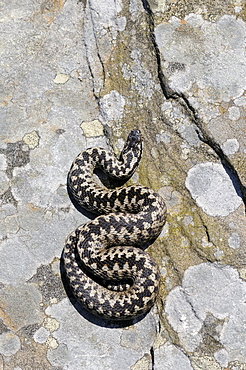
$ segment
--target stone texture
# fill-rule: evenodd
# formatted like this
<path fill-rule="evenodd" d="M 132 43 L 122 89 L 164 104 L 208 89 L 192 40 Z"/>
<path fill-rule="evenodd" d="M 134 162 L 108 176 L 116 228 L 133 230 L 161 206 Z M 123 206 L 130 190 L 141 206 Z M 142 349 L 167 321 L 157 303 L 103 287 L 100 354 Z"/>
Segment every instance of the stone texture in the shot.
<path fill-rule="evenodd" d="M 241 370 L 246 368 L 245 296 L 246 292 L 245 248 L 246 160 L 245 110 L 246 64 L 245 54 L 246 4 L 237 0 L 219 0 L 215 2 L 200 0 L 182 1 L 172 0 L 86 1 L 30 0 L 9 2 L 5 0 L 0 3 L 0 87 L 0 252 L 0 309 L 0 367 L 6 369 L 133 369 L 225 369 Z M 140 128 L 144 139 L 144 154 L 139 168 L 131 181 L 153 187 L 166 199 L 168 210 L 167 222 L 160 236 L 148 250 L 160 267 L 162 279 L 157 305 L 141 320 L 119 325 L 96 319 L 77 305 L 62 281 L 60 259 L 65 237 L 78 226 L 88 220 L 87 215 L 78 211 L 67 194 L 66 177 L 72 161 L 81 150 L 93 146 L 108 147 L 118 155 L 131 128 Z"/>
<path fill-rule="evenodd" d="M 96 320 L 93 325 L 88 319 L 93 319 L 87 314 L 83 312 L 83 317 L 66 298 L 57 304 L 47 308 L 46 314 L 60 321 L 60 327 L 52 334 L 59 344 L 58 348 L 48 350 L 48 359 L 53 366 L 64 366 L 64 368 L 75 369 L 81 367 L 85 369 L 114 369 L 121 364 L 127 369 L 135 363 L 139 358 L 139 354 L 143 355 L 149 351 L 149 345 L 154 339 L 156 332 L 156 322 L 154 317 L 150 313 L 145 319 L 133 326 L 123 329 L 117 329 L 113 326 L 107 326 L 107 323 L 100 320 Z M 94 324 L 100 324 L 100 326 Z"/>
<path fill-rule="evenodd" d="M 173 345 L 166 343 L 166 344 L 155 350 L 155 367 L 153 367 L 157 370 L 166 370 L 170 369 L 177 370 L 192 370 L 191 364 L 188 358 L 181 350 L 177 348 Z"/>
<path fill-rule="evenodd" d="M 219 346 L 218 351 L 222 343 L 230 361 L 240 358 L 242 362 L 246 362 L 244 341 L 246 337 L 246 331 L 244 326 L 246 287 L 246 283 L 240 279 L 236 270 L 228 266 L 221 266 L 213 264 L 202 264 L 191 267 L 185 272 L 181 288 L 180 285 L 171 291 L 167 297 L 165 310 L 168 320 L 178 334 L 181 342 L 185 349 L 189 351 L 193 351 L 201 345 L 203 330 L 202 332 L 203 325 L 208 330 L 206 323 L 208 316 L 212 315 L 215 323 L 217 318 L 217 324 L 210 335 L 214 338 L 214 346 Z"/>
<path fill-rule="evenodd" d="M 212 216 L 226 216 L 237 209 L 242 203 L 242 197 L 238 188 L 238 195 L 231 179 L 221 164 L 210 162 L 194 165 L 188 172 L 186 180 L 186 186 L 190 192 L 192 197 L 196 200 L 198 206 L 202 208 L 205 213 Z"/>
<path fill-rule="evenodd" d="M 11 356 L 17 352 L 20 348 L 20 340 L 17 336 L 10 332 L 5 332 L 7 333 L 3 333 L 0 338 L 0 348 L 1 354 L 3 354 L 5 356 Z"/>

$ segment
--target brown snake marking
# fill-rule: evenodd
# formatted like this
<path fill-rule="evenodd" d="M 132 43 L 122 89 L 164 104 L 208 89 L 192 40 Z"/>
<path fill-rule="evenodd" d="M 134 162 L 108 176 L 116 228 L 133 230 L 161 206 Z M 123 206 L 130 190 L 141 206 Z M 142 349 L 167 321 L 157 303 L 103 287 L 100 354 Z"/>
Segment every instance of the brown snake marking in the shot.
<path fill-rule="evenodd" d="M 64 264 L 66 275 L 73 293 L 81 305 L 98 316 L 112 320 L 125 320 L 137 317 L 146 312 L 154 304 L 159 286 L 159 270 L 156 264 L 146 252 L 140 249 L 141 245 L 158 236 L 166 220 L 166 207 L 164 201 L 160 195 L 149 188 L 137 185 L 112 189 L 101 187 L 94 182 L 93 175 L 95 168 L 101 168 L 110 178 L 129 179 L 138 165 L 142 152 L 142 140 L 139 130 L 131 130 L 119 159 L 105 149 L 99 148 L 90 148 L 78 155 L 71 166 L 68 177 L 68 185 L 74 198 L 80 206 L 92 212 L 99 214 L 95 219 L 79 227 L 67 237 L 63 253 Z"/>

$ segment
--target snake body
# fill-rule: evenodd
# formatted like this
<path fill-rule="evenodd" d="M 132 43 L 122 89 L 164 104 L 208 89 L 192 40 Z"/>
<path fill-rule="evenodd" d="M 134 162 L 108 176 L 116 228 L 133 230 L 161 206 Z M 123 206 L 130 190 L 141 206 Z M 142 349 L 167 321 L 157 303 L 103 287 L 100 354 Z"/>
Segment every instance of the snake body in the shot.
<path fill-rule="evenodd" d="M 140 130 L 132 130 L 118 159 L 110 152 L 101 148 L 90 148 L 80 153 L 74 161 L 68 175 L 68 186 L 74 198 L 79 205 L 92 212 L 99 214 L 99 216 L 87 223 L 80 226 L 67 237 L 63 253 L 64 266 L 68 281 L 75 297 L 82 306 L 98 316 L 112 320 L 125 320 L 137 317 L 146 312 L 154 304 L 159 286 L 159 270 L 156 264 L 146 252 L 140 249 L 141 245 L 158 236 L 166 220 L 166 207 L 164 201 L 160 195 L 147 187 L 136 185 L 114 189 L 108 189 L 97 185 L 93 178 L 94 169 L 98 168 L 104 171 L 111 179 L 129 179 L 140 162 L 142 151 L 142 142 Z"/>

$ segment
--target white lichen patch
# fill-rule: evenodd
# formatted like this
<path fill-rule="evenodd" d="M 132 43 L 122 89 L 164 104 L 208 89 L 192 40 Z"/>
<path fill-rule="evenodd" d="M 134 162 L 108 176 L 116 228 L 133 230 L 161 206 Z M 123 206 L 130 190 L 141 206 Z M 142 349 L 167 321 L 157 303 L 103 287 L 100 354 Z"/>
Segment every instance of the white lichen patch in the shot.
<path fill-rule="evenodd" d="M 56 349 L 58 347 L 58 343 L 56 339 L 50 336 L 49 336 L 46 342 L 47 347 L 50 349 Z"/>
<path fill-rule="evenodd" d="M 0 335 L 0 353 L 5 356 L 11 356 L 13 355 L 20 349 L 21 345 L 20 339 L 13 333 L 9 331 L 7 332 L 5 332 Z"/>
<path fill-rule="evenodd" d="M 228 111 L 230 120 L 235 121 L 237 121 L 240 117 L 240 111 L 238 107 L 234 106 L 233 106 L 229 108 Z"/>
<path fill-rule="evenodd" d="M 0 154 L 0 169 L 1 171 L 5 171 L 7 168 L 7 163 L 6 156 L 4 154 Z"/>
<path fill-rule="evenodd" d="M 228 241 L 229 246 L 234 249 L 236 249 L 240 247 L 240 235 L 238 233 L 234 232 L 233 232 L 229 238 Z"/>
<path fill-rule="evenodd" d="M 96 27 L 98 31 L 100 30 L 102 36 L 106 31 L 106 30 L 110 29 L 113 39 L 116 38 L 117 32 L 115 31 L 122 31 L 125 29 L 126 21 L 126 17 L 120 17 L 119 14 L 122 10 L 123 6 L 122 0 L 109 0 L 105 3 L 100 1 L 94 1 L 88 6 L 95 12 L 97 23 L 94 27 Z M 94 16 L 93 12 L 92 13 Z M 103 31 L 104 28 L 104 33 Z"/>
<path fill-rule="evenodd" d="M 156 140 L 158 145 L 160 142 L 164 142 L 165 144 L 169 144 L 171 140 L 170 135 L 167 131 L 161 130 L 160 133 L 156 134 Z"/>
<path fill-rule="evenodd" d="M 154 147 L 151 149 L 151 156 L 155 159 L 159 158 L 158 157 L 158 153 L 159 154 L 157 149 Z"/>
<path fill-rule="evenodd" d="M 223 367 L 227 367 L 228 365 L 228 352 L 224 349 L 223 348 L 214 353 L 214 356 L 217 362 Z"/>
<path fill-rule="evenodd" d="M 40 343 L 42 344 L 46 342 L 50 334 L 48 330 L 47 330 L 43 327 L 41 327 L 34 333 L 33 338 L 35 342 Z"/>
<path fill-rule="evenodd" d="M 57 73 L 56 77 L 53 80 L 54 83 L 59 84 L 63 84 L 67 82 L 69 78 L 69 75 L 62 73 Z"/>
<path fill-rule="evenodd" d="M 214 252 L 214 256 L 215 256 L 217 260 L 221 260 L 224 254 L 224 251 L 223 251 L 218 248 L 216 248 Z"/>
<path fill-rule="evenodd" d="M 217 327 L 214 338 L 219 341 L 228 353 L 228 361 L 246 361 L 246 347 L 241 344 L 246 342 L 246 329 L 245 325 L 246 315 L 246 283 L 240 279 L 238 272 L 230 266 L 221 266 L 217 264 L 205 263 L 199 265 L 193 266 L 186 270 L 183 280 L 182 285 L 174 288 L 167 297 L 166 301 L 165 312 L 169 322 L 178 334 L 180 342 L 185 350 L 194 351 L 198 348 L 202 340 L 201 330 L 208 313 L 216 319 L 221 320 L 221 324 Z M 217 354 L 217 358 L 225 362 L 226 360 Z"/>
<path fill-rule="evenodd" d="M 36 148 L 39 144 L 39 140 L 40 138 L 37 132 L 35 131 L 33 131 L 24 135 L 23 140 L 25 143 L 29 148 L 30 149 L 32 149 Z"/>
<path fill-rule="evenodd" d="M 209 162 L 196 165 L 189 170 L 187 176 L 185 184 L 187 188 L 190 192 L 192 197 L 196 202 L 198 206 L 202 208 L 205 213 L 212 216 L 226 216 L 237 209 L 241 205 L 242 201 L 241 197 L 237 193 L 231 178 L 229 176 L 224 168 L 221 164 L 210 162 Z"/>
<path fill-rule="evenodd" d="M 50 305 L 58 303 L 57 302 L 57 298 L 51 298 L 50 297 L 49 302 Z"/>
<path fill-rule="evenodd" d="M 16 215 L 12 215 L 10 216 L 6 216 L 6 217 L 3 224 L 4 230 L 6 234 L 16 234 L 18 232 L 19 228 L 18 217 L 17 219 Z M 1 231 L 1 227 L 0 225 L 0 229 Z"/>
<path fill-rule="evenodd" d="M 100 100 L 101 114 L 102 119 L 108 121 L 121 119 L 123 114 L 125 103 L 125 98 L 115 90 L 113 90 L 108 94 L 104 95 L 104 97 Z"/>
<path fill-rule="evenodd" d="M 243 94 L 243 96 L 239 96 L 241 97 L 235 99 L 234 102 L 235 105 L 243 107 L 246 107 L 246 98 Z"/>
<path fill-rule="evenodd" d="M 186 147 L 182 147 L 182 144 L 181 146 L 181 150 L 182 148 L 181 155 L 181 159 L 186 160 L 189 158 L 190 150 L 190 149 Z"/>
<path fill-rule="evenodd" d="M 156 334 L 156 320 L 151 312 L 144 318 L 129 329 L 122 329 L 112 330 L 112 327 L 103 327 L 95 324 L 97 321 L 90 322 L 87 317 L 93 317 L 86 313 L 85 317 L 77 312 L 67 298 L 57 304 L 51 306 L 46 309 L 46 314 L 55 319 L 61 322 L 60 328 L 51 334 L 59 344 L 58 348 L 48 350 L 48 359 L 53 366 L 57 366 L 61 363 L 58 357 L 66 357 L 61 364 L 63 368 L 67 368 L 80 369 L 82 363 L 84 369 L 121 369 L 123 363 L 125 369 L 130 369 L 142 357 L 144 353 L 149 353 L 149 347 L 153 340 Z"/>
<path fill-rule="evenodd" d="M 151 98 L 154 92 L 155 91 L 160 89 L 159 85 L 156 85 L 152 76 L 149 69 L 146 69 L 145 65 L 141 61 L 142 56 L 140 50 L 134 49 L 131 53 L 131 57 L 133 61 L 130 67 L 129 64 L 125 63 L 122 68 L 123 75 L 124 79 L 127 79 L 131 81 L 131 88 L 138 91 L 141 96 L 145 98 Z"/>
<path fill-rule="evenodd" d="M 245 280 L 246 280 L 246 268 L 243 268 L 239 270 L 240 277 Z"/>
<path fill-rule="evenodd" d="M 243 20 L 229 15 L 223 15 L 215 23 L 206 21 L 198 14 L 193 13 L 186 16 L 184 20 L 172 17 L 169 22 L 161 23 L 155 28 L 155 32 L 157 44 L 164 58 L 169 77 L 170 86 L 176 91 L 190 91 L 195 81 L 199 91 L 203 91 L 203 100 L 213 101 L 218 100 L 230 101 L 231 99 L 236 98 L 243 94 L 246 84 L 246 65 L 244 52 L 245 32 L 245 25 Z M 240 113 L 233 108 L 231 116 L 235 121 Z"/>
<path fill-rule="evenodd" d="M 52 333 L 53 331 L 57 330 L 60 326 L 59 322 L 55 319 L 54 319 L 51 317 L 47 317 L 44 321 L 44 327 Z"/>
<path fill-rule="evenodd" d="M 166 186 L 160 188 L 158 192 L 165 200 L 166 205 L 168 210 L 168 213 L 172 215 L 177 215 L 180 213 L 182 201 L 182 194 L 177 191 L 172 188 L 174 187 L 168 186 L 168 182 L 166 185 Z M 161 180 L 162 182 L 162 177 Z"/>
<path fill-rule="evenodd" d="M 234 139 L 229 139 L 224 142 L 222 146 L 222 148 L 223 152 L 227 155 L 231 155 L 236 153 L 239 149 L 239 144 L 236 138 L 232 138 Z"/>
<path fill-rule="evenodd" d="M 83 131 L 84 135 L 87 137 L 93 137 L 102 136 L 104 135 L 102 123 L 98 120 L 92 120 L 94 121 L 82 122 L 80 126 Z"/>
<path fill-rule="evenodd" d="M 9 180 L 7 176 L 4 171 L 0 171 L 0 195 L 4 194 L 7 190 L 9 187 Z"/>

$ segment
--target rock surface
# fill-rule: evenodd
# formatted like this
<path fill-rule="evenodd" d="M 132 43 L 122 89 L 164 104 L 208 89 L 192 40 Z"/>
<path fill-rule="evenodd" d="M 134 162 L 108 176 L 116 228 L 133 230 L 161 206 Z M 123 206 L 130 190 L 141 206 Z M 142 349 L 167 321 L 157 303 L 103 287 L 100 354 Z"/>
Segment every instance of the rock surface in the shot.
<path fill-rule="evenodd" d="M 1 133 L 0 154 L 0 248 L 1 252 L 0 267 L 1 310 L 0 329 L 0 366 L 4 369 L 108 369 L 133 370 L 246 369 L 246 242 L 245 212 L 246 196 L 246 127 L 245 120 L 246 98 L 246 61 L 245 56 L 246 20 L 246 4 L 241 0 L 195 1 L 86 0 L 1 1 L 0 124 Z M 144 155 L 139 169 L 131 180 L 154 188 L 165 198 L 168 208 L 168 219 L 161 235 L 148 250 L 159 265 L 162 277 L 160 292 L 156 306 L 141 320 L 122 326 L 97 319 L 82 309 L 64 290 L 60 272 L 60 259 L 65 237 L 88 218 L 76 209 L 67 195 L 66 177 L 72 161 L 81 150 L 91 146 L 109 147 L 118 154 L 131 128 L 140 128 L 144 137 Z"/>

